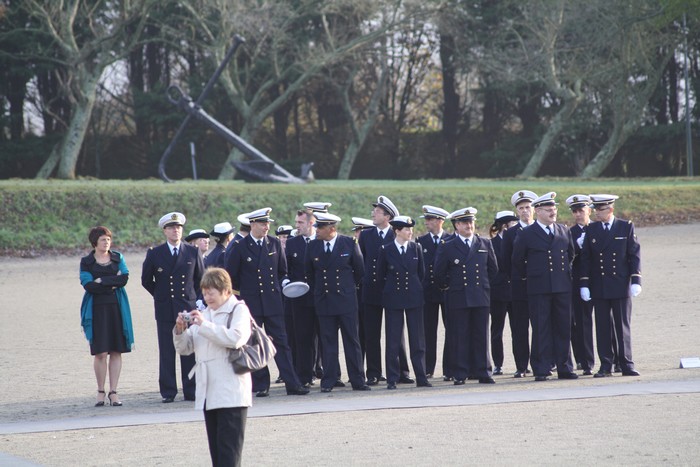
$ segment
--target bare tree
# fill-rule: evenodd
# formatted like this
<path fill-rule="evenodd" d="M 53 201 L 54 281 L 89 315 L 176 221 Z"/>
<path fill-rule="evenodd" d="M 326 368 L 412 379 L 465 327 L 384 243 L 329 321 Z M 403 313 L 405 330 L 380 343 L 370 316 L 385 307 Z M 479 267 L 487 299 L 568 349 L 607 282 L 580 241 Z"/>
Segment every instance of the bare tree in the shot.
<path fill-rule="evenodd" d="M 72 106 L 71 116 L 65 134 L 37 174 L 37 178 L 49 178 L 57 165 L 56 177 L 64 179 L 75 179 L 75 168 L 95 103 L 97 87 L 103 72 L 109 65 L 123 58 L 138 40 L 151 6 L 156 0 L 126 0 L 117 4 L 107 0 L 92 1 L 70 0 L 41 1 L 37 0 L 24 0 L 19 4 L 41 24 L 40 32 L 54 42 L 55 48 L 50 49 L 50 54 L 39 58 L 60 65 L 66 72 L 61 78 L 61 91 L 68 99 Z"/>

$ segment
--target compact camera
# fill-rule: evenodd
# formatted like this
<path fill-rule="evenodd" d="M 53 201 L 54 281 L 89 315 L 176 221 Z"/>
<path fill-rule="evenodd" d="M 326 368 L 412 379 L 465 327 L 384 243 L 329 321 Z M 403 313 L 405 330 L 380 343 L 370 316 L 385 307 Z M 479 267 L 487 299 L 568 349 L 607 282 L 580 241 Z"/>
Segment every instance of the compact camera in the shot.
<path fill-rule="evenodd" d="M 191 317 L 191 313 L 187 311 L 183 311 L 181 314 L 181 316 L 184 322 L 186 323 L 190 323 L 192 318 Z"/>

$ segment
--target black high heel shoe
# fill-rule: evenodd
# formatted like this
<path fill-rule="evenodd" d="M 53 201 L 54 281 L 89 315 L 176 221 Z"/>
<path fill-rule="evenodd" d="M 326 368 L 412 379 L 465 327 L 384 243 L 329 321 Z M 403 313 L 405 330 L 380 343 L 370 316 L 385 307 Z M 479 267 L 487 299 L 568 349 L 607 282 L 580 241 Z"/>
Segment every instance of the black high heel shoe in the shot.
<path fill-rule="evenodd" d="M 96 402 L 95 407 L 100 407 L 105 406 L 105 401 L 104 400 Z M 97 390 L 98 394 L 105 394 L 105 391 L 103 390 Z"/>
<path fill-rule="evenodd" d="M 117 395 L 117 392 L 115 391 L 110 391 L 108 395 L 109 401 L 111 406 L 121 406 L 123 405 L 121 401 L 113 402 L 111 399 L 111 395 Z"/>

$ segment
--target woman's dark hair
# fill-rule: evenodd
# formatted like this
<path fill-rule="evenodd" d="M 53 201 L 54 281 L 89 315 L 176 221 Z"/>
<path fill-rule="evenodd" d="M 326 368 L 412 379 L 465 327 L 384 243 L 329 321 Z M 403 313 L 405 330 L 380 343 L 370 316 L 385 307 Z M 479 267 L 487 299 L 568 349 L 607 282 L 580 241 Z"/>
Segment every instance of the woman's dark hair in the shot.
<path fill-rule="evenodd" d="M 106 227 L 102 226 L 98 226 L 91 229 L 89 233 L 88 238 L 93 248 L 96 247 L 98 239 L 102 236 L 107 236 L 113 238 L 112 232 Z"/>

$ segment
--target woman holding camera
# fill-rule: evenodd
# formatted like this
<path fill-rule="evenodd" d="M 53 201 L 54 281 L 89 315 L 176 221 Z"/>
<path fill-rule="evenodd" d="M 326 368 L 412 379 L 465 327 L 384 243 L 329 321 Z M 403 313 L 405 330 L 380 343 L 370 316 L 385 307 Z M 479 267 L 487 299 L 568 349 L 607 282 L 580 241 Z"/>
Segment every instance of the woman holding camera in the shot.
<path fill-rule="evenodd" d="M 116 392 L 122 365 L 121 353 L 130 352 L 134 342 L 130 308 L 128 298 L 124 289 L 129 277 L 129 272 L 122 254 L 111 250 L 112 233 L 107 227 L 97 226 L 90 231 L 88 237 L 94 250 L 80 261 L 80 279 L 85 292 L 81 307 L 81 323 L 86 337 L 90 344 L 91 353 L 94 357 L 94 368 L 98 389 L 96 407 L 105 406 L 105 402 L 112 406 L 123 406 Z M 107 373 L 109 373 L 110 391 L 106 395 L 104 389 Z"/>
<path fill-rule="evenodd" d="M 214 466 L 240 466 L 248 406 L 252 406 L 252 382 L 250 373 L 236 374 L 228 360 L 229 349 L 238 348 L 247 343 L 251 334 L 251 316 L 247 306 L 233 295 L 231 280 L 227 272 L 220 268 L 208 268 L 201 279 L 201 290 L 204 300 L 208 305 L 206 309 L 180 313 L 173 331 L 174 347 L 180 355 L 195 354 L 196 363 L 190 374 L 190 379 L 196 372 L 196 386 L 195 409 L 203 409 L 211 459 Z"/>

